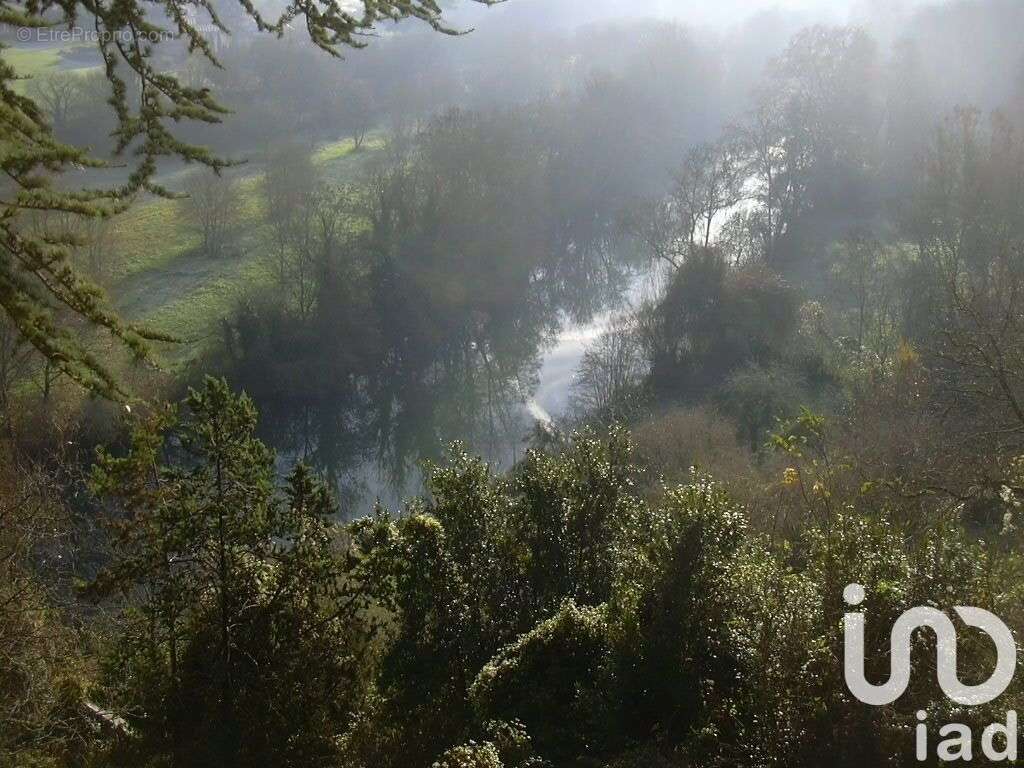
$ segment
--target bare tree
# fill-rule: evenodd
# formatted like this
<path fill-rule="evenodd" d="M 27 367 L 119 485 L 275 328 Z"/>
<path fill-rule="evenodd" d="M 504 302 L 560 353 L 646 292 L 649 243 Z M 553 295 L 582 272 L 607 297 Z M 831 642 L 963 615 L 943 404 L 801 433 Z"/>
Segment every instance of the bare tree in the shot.
<path fill-rule="evenodd" d="M 756 206 L 741 206 L 724 220 L 716 238 L 716 245 L 722 254 L 728 257 L 729 262 L 737 267 L 763 262 L 765 255 L 765 244 L 759 233 L 764 232 L 767 216 L 767 212 Z"/>
<path fill-rule="evenodd" d="M 294 147 L 279 152 L 270 160 L 263 181 L 263 191 L 269 225 L 273 234 L 274 248 L 273 269 L 283 295 L 288 298 L 289 306 L 305 318 L 312 310 L 317 296 L 318 280 L 327 262 L 339 246 L 343 236 L 342 227 L 348 194 L 347 190 L 324 184 L 312 163 L 308 151 Z"/>
<path fill-rule="evenodd" d="M 204 254 L 210 257 L 221 257 L 231 245 L 238 226 L 240 200 L 236 182 L 228 177 L 203 170 L 190 175 L 185 185 L 187 197 L 183 199 L 183 211 L 189 224 L 200 233 L 202 240 L 201 248 Z"/>
<path fill-rule="evenodd" d="M 50 117 L 54 130 L 59 133 L 66 128 L 78 103 L 82 89 L 82 79 L 73 72 L 59 70 L 50 74 L 34 78 L 29 82 L 28 91 L 31 97 L 46 110 Z"/>
<path fill-rule="evenodd" d="M 1005 484 L 1020 498 L 1024 498 L 1024 479 L 1010 479 L 1006 464 L 1024 452 L 1024 223 L 1024 146 L 1005 122 L 996 116 L 990 127 L 982 124 L 976 111 L 958 110 L 937 134 L 924 159 L 916 202 L 908 215 L 909 235 L 916 243 L 912 288 L 906 292 L 903 324 L 920 353 L 928 378 L 930 406 L 943 432 L 934 467 L 919 484 L 963 498 L 995 494 Z"/>
<path fill-rule="evenodd" d="M 112 222 L 108 217 L 99 219 L 79 219 L 77 224 L 81 239 L 77 251 L 82 260 L 84 272 L 94 281 L 102 285 L 107 281 L 109 274 L 111 252 L 114 248 L 114 228 Z"/>
<path fill-rule="evenodd" d="M 742 199 L 742 162 L 733 146 L 725 143 L 712 144 L 704 143 L 693 148 L 688 154 L 678 175 L 673 195 L 683 220 L 689 226 L 689 246 L 710 247 L 715 221 Z"/>
<path fill-rule="evenodd" d="M 957 374 L 952 383 L 954 391 L 984 405 L 983 411 L 1000 419 L 1000 432 L 1024 436 L 1024 313 L 1019 309 L 1024 298 L 1024 280 L 1019 273 L 1000 283 L 996 291 L 950 282 L 948 292 L 954 317 L 942 329 L 941 334 L 944 342 L 934 351 L 939 359 L 954 366 Z"/>
<path fill-rule="evenodd" d="M 584 414 L 610 415 L 615 410 L 629 405 L 624 399 L 640 384 L 647 369 L 641 344 L 638 339 L 632 316 L 623 316 L 615 320 L 585 352 L 573 385 L 572 400 L 574 408 Z"/>
<path fill-rule="evenodd" d="M 341 123 L 353 141 L 354 148 L 357 152 L 363 147 L 368 134 L 375 126 L 379 117 L 378 109 L 373 90 L 365 80 L 359 79 L 348 79 L 342 86 L 337 96 Z"/>
<path fill-rule="evenodd" d="M 68 243 L 72 253 L 73 262 L 77 268 L 81 269 L 84 276 L 99 284 L 103 284 L 107 276 L 111 252 L 114 247 L 114 231 L 112 217 L 84 217 L 72 211 L 39 211 L 25 221 L 35 235 L 57 239 Z"/>
<path fill-rule="evenodd" d="M 743 199 L 743 174 L 744 162 L 735 143 L 702 143 L 689 151 L 683 163 L 671 192 L 665 199 L 646 206 L 644 211 L 634 220 L 634 229 L 654 256 L 677 268 L 697 249 L 706 249 L 711 247 L 716 224 Z"/>

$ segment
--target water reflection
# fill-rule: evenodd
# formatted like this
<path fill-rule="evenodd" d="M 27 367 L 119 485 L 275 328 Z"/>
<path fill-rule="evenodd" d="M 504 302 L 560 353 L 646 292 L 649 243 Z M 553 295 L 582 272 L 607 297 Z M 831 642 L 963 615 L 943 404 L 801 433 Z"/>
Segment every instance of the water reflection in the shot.
<path fill-rule="evenodd" d="M 601 333 L 611 311 L 631 289 L 632 255 L 615 218 L 623 203 L 579 182 L 561 148 L 563 122 L 538 123 L 531 115 L 451 113 L 410 134 L 396 135 L 362 184 L 346 192 L 310 187 L 292 159 L 278 164 L 280 172 L 265 183 L 277 243 L 278 289 L 243 306 L 225 329 L 225 342 L 218 359 L 228 360 L 228 375 L 254 396 L 264 416 L 264 437 L 286 457 L 310 461 L 332 478 L 352 505 L 362 509 L 374 497 L 390 500 L 418 489 L 420 462 L 440 457 L 450 441 L 458 439 L 499 467 L 516 462 L 537 420 L 549 421 L 566 411 L 573 374 L 587 342 Z"/>

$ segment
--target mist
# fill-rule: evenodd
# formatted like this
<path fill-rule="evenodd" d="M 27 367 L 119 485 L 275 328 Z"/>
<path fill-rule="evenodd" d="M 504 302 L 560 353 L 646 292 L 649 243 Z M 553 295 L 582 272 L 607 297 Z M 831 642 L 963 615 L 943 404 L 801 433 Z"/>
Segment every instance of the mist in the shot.
<path fill-rule="evenodd" d="M 1019 638 L 1024 634 L 1024 10 L 1022 0 L 506 0 L 25 1 L 0 0 L 0 767 L 231 768 L 714 768 L 914 766 L 972 758 L 974 732 L 986 757 L 1013 761 L 1024 687 L 1007 679 L 1001 639 L 998 696 L 983 684 L 947 694 L 949 678 L 989 679 L 992 644 L 963 635 L 952 663 L 932 634 L 915 634 L 901 694 L 878 710 L 863 690 L 894 663 L 890 631 L 923 605 L 933 618 L 967 610 Z"/>
<path fill-rule="evenodd" d="M 172 294 L 151 292 L 163 273 L 138 261 L 130 237 L 104 229 L 87 267 L 128 315 L 165 317 L 174 331 L 205 340 L 184 354 L 194 372 L 168 384 L 173 390 L 210 371 L 227 374 L 253 394 L 264 411 L 265 435 L 289 462 L 311 456 L 364 502 L 380 495 L 394 499 L 418 483 L 418 461 L 437 456 L 449 439 L 462 438 L 502 467 L 515 462 L 532 432 L 581 416 L 575 391 L 590 347 L 645 302 L 654 302 L 685 257 L 666 255 L 680 237 L 681 184 L 707 184 L 706 173 L 739 175 L 703 219 L 705 248 L 717 244 L 734 264 L 767 260 L 782 277 L 820 287 L 824 270 L 817 254 L 856 229 L 892 236 L 936 132 L 959 110 L 1001 111 L 1012 123 L 1023 115 L 1024 60 L 1016 32 L 1024 25 L 1024 6 L 1011 0 L 791 2 L 654 3 L 514 0 L 492 6 L 448 3 L 445 27 L 463 34 L 439 35 L 413 20 L 383 25 L 338 59 L 306 44 L 304 30 L 289 24 L 280 40 L 258 33 L 243 11 L 224 1 L 215 6 L 232 34 L 212 34 L 217 64 L 172 44 L 162 55 L 188 86 L 216 91 L 228 111 L 212 121 L 184 122 L 179 135 L 232 161 L 220 181 L 173 159 L 158 162 L 160 182 L 192 200 L 167 208 L 167 236 L 192 243 L 170 248 L 174 290 L 224 296 L 199 313 L 174 314 Z M 50 113 L 58 137 L 108 154 L 115 117 L 100 97 L 106 79 L 84 51 L 64 53 L 55 72 L 27 85 Z M 794 158 L 757 156 L 758 130 L 803 148 Z M 427 215 L 439 202 L 420 184 L 420 173 L 436 177 L 451 208 Z M 238 278 L 234 259 L 262 272 L 261 283 Z M 638 366 L 655 386 L 658 367 L 649 349 Z M 335 310 L 337 290 L 351 290 L 355 309 Z M 97 180 L 129 177 L 116 169 L 84 174 Z M 310 372 L 321 365 L 340 366 L 324 382 Z M 500 291 L 489 280 L 495 272 L 507 278 Z M 453 211 L 475 209 L 476 224 Z"/>

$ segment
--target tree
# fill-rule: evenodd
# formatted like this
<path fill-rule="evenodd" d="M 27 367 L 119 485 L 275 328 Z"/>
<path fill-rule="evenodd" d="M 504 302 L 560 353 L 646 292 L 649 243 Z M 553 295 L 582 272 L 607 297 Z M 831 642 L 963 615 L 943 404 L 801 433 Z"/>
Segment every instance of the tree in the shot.
<path fill-rule="evenodd" d="M 642 383 L 646 371 L 642 345 L 634 322 L 627 317 L 619 319 L 603 332 L 595 342 L 588 347 L 578 368 L 573 386 L 572 403 L 583 414 L 607 418 L 616 416 L 621 410 L 627 413 L 631 403 L 627 401 L 630 393 Z"/>
<path fill-rule="evenodd" d="M 73 72 L 60 71 L 29 80 L 28 93 L 46 112 L 52 122 L 54 132 L 62 137 L 73 115 L 80 93 L 79 76 Z"/>
<path fill-rule="evenodd" d="M 766 77 L 759 87 L 756 103 L 746 121 L 739 126 L 738 135 L 748 161 L 747 172 L 754 184 L 754 196 L 762 215 L 758 228 L 766 257 L 776 266 L 793 257 L 791 246 L 784 252 L 781 245 L 791 242 L 801 221 L 816 206 L 828 206 L 837 201 L 849 205 L 843 194 L 846 184 L 873 165 L 873 145 L 881 119 L 881 110 L 875 99 L 876 47 L 868 34 L 859 28 L 813 26 L 795 35 L 786 50 L 770 64 Z"/>
<path fill-rule="evenodd" d="M 311 238 L 312 200 L 321 181 L 319 171 L 313 163 L 309 151 L 296 145 L 288 145 L 272 153 L 260 184 L 267 219 L 273 234 L 275 257 L 274 269 L 280 288 L 291 294 L 293 290 L 293 276 L 297 268 L 302 274 L 303 264 L 309 254 L 308 242 Z"/>
<path fill-rule="evenodd" d="M 437 457 L 438 448 L 454 436 L 481 441 L 492 459 L 504 454 L 509 436 L 518 441 L 519 415 L 516 405 L 530 386 L 536 364 L 535 354 L 546 330 L 557 321 L 555 311 L 569 287 L 561 270 L 588 261 L 580 252 L 565 253 L 560 220 L 545 208 L 546 155 L 535 143 L 527 115 L 502 112 L 479 114 L 452 110 L 434 119 L 411 136 L 397 136 L 387 150 L 387 161 L 372 178 L 369 202 L 370 229 L 358 243 L 372 267 L 370 283 L 384 351 L 370 390 L 377 409 L 375 430 L 387 439 L 382 452 L 395 477 L 402 477 L 414 457 Z"/>
<path fill-rule="evenodd" d="M 835 244 L 832 250 L 831 282 L 836 293 L 835 305 L 842 317 L 840 334 L 853 340 L 857 352 L 868 350 L 877 356 L 880 361 L 887 362 L 895 355 L 899 340 L 900 320 L 899 294 L 903 286 L 901 271 L 907 256 L 898 247 L 887 247 L 876 238 L 863 234 L 852 234 L 848 238 Z"/>
<path fill-rule="evenodd" d="M 333 122 L 340 124 L 351 137 L 355 151 L 362 149 L 368 133 L 375 127 L 380 119 L 380 109 L 370 83 L 366 80 L 359 78 L 347 78 L 341 82 L 331 95 L 334 105 L 328 107 L 330 116 L 337 116 Z"/>
<path fill-rule="evenodd" d="M 70 252 L 69 262 L 92 282 L 102 285 L 106 277 L 114 244 L 115 225 L 112 218 L 88 218 L 62 211 L 39 211 L 26 216 L 24 222 L 27 232 L 42 238 L 67 238 Z M 68 322 L 74 322 L 70 317 Z"/>
<path fill-rule="evenodd" d="M 715 223 L 741 201 L 744 159 L 738 152 L 738 148 L 724 141 L 717 144 L 706 143 L 698 145 L 689 151 L 678 173 L 671 193 L 653 209 L 639 227 L 639 234 L 654 256 L 676 268 L 697 250 L 706 250 L 711 247 Z"/>
<path fill-rule="evenodd" d="M 233 179 L 217 174 L 201 171 L 191 175 L 185 185 L 186 197 L 183 201 L 183 208 L 189 224 L 200 232 L 202 253 L 211 259 L 223 256 L 230 247 L 238 226 L 240 202 L 237 184 Z"/>
<path fill-rule="evenodd" d="M 70 550 L 65 539 L 68 511 L 60 501 L 60 489 L 52 474 L 28 463 L 5 447 L 0 475 L 0 722 L 0 766 L 57 765 L 45 761 L 47 755 L 63 757 L 70 765 L 88 751 L 92 740 L 82 712 L 82 681 L 85 675 L 73 634 L 63 622 L 60 592 L 65 587 Z"/>
<path fill-rule="evenodd" d="M 275 249 L 273 268 L 281 292 L 288 300 L 286 306 L 302 319 L 308 318 L 314 309 L 321 285 L 346 237 L 343 229 L 344 215 L 348 210 L 347 190 L 330 186 L 324 182 L 308 151 L 293 145 L 278 151 L 270 158 L 261 185 L 265 204 L 266 216 L 272 230 Z"/>
<path fill-rule="evenodd" d="M 128 599 L 113 664 L 114 700 L 139 735 L 137 747 L 145 754 L 173 759 L 175 765 L 302 766 L 330 761 L 337 750 L 336 740 L 355 701 L 356 657 L 367 639 L 358 637 L 360 601 L 348 593 L 330 519 L 335 510 L 328 491 L 302 464 L 290 473 L 283 494 L 274 487 L 274 454 L 255 438 L 256 410 L 248 397 L 234 395 L 223 380 L 207 379 L 202 389 L 189 392 L 182 416 L 166 410 L 135 426 L 130 453 L 121 459 L 103 451 L 93 473 L 94 491 L 113 502 L 114 560 L 91 587 L 99 597 L 119 592 Z"/>
<path fill-rule="evenodd" d="M 673 196 L 689 229 L 690 247 L 697 246 L 706 249 L 710 247 L 714 223 L 719 216 L 737 204 L 742 196 L 741 185 L 742 181 L 741 166 L 734 147 L 721 143 L 698 145 L 689 152 L 678 175 Z"/>
<path fill-rule="evenodd" d="M 1024 146 L 1007 123 L 998 115 L 986 126 L 974 110 L 959 110 L 939 128 L 923 160 L 918 186 L 904 223 L 906 235 L 916 245 L 908 276 L 914 288 L 905 292 L 901 308 L 903 332 L 920 353 L 929 380 L 932 402 L 939 404 L 931 417 L 949 437 L 930 450 L 931 463 L 907 480 L 951 495 L 995 498 L 1007 479 L 1007 462 L 1024 451 L 1024 325 L 1019 304 L 1024 293 L 1024 231 L 1021 202 L 1024 196 Z"/>
<path fill-rule="evenodd" d="M 766 365 L 782 356 L 791 342 L 797 319 L 797 303 L 793 289 L 763 265 L 735 269 L 726 264 L 721 255 L 712 250 L 691 258 L 673 276 L 659 302 L 643 311 L 641 326 L 649 367 L 649 382 L 658 396 L 673 400 L 686 401 L 701 397 L 719 385 L 738 368 L 751 364 Z"/>
<path fill-rule="evenodd" d="M 454 445 L 448 462 L 428 467 L 429 504 L 413 503 L 397 521 L 381 515 L 352 523 L 353 554 L 363 571 L 377 576 L 361 579 L 392 616 L 391 631 L 385 635 L 378 684 L 386 699 L 375 717 L 362 726 L 371 730 L 372 752 L 360 756 L 364 764 L 391 766 L 429 766 L 449 745 L 462 743 L 474 725 L 469 688 L 486 663 L 501 649 L 558 612 L 565 599 L 593 608 L 609 599 L 621 553 L 616 546 L 631 528 L 642 502 L 634 494 L 638 470 L 630 461 L 631 444 L 621 429 L 601 438 L 592 433 L 575 434 L 560 453 L 530 452 L 517 473 L 496 478 L 485 463 Z"/>
<path fill-rule="evenodd" d="M 780 129 L 780 115 L 776 105 L 768 97 L 763 97 L 740 130 L 741 139 L 745 145 L 749 173 L 756 183 L 754 198 L 758 205 L 758 215 L 743 222 L 755 230 L 760 241 L 760 253 L 767 258 L 775 254 L 777 240 L 786 230 L 782 209 L 787 208 L 786 199 L 792 197 L 787 181 L 783 178 L 786 173 L 786 149 Z"/>
<path fill-rule="evenodd" d="M 83 387 L 113 398 L 127 395 L 108 367 L 55 313 L 59 306 L 109 332 L 138 358 L 149 357 L 148 341 L 171 339 L 122 321 L 97 291 L 68 263 L 70 235 L 51 241 L 26 232 L 20 222 L 27 212 L 57 210 L 92 219 L 107 217 L 125 208 L 139 191 L 169 194 L 155 179 L 158 160 L 170 156 L 221 170 L 228 162 L 175 136 L 173 126 L 182 121 L 219 123 L 225 111 L 208 88 L 186 86 L 173 71 L 163 69 L 156 52 L 178 44 L 215 62 L 215 52 L 191 3 L 173 0 L 156 12 L 137 0 L 116 4 L 62 0 L 48 6 L 1 0 L 0 24 L 37 27 L 61 23 L 71 25 L 86 15 L 95 28 L 116 117 L 116 153 L 130 149 L 139 159 L 125 184 L 104 189 L 69 190 L 56 182 L 64 171 L 78 167 L 97 168 L 103 166 L 84 149 L 59 141 L 43 106 L 14 87 L 19 77 L 7 59 L 0 60 L 0 132 L 5 138 L 0 151 L 0 166 L 9 181 L 0 191 L 0 307 L 32 345 Z M 313 44 L 333 56 L 344 48 L 366 46 L 363 35 L 382 22 L 416 18 L 439 32 L 455 33 L 445 25 L 438 0 L 365 0 L 355 10 L 330 2 L 291 2 L 276 20 L 267 18 L 253 5 L 245 4 L 246 14 L 260 31 L 280 35 L 297 18 L 301 18 Z M 227 31 L 211 2 L 200 2 L 211 24 L 223 33 Z M 494 0 L 474 0 L 489 5 Z"/>

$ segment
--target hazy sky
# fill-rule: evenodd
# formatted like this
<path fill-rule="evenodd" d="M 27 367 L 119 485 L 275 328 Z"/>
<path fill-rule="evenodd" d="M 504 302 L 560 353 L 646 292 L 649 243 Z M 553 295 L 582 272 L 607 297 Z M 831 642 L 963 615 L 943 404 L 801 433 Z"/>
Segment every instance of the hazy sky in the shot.
<path fill-rule="evenodd" d="M 635 0 L 508 0 L 506 5 L 481 10 L 472 3 L 458 3 L 458 15 L 468 14 L 476 25 L 486 24 L 489 17 L 511 14 L 522 17 L 531 16 L 550 24 L 563 24 L 573 20 L 592 21 L 606 18 L 655 16 L 675 18 L 695 26 L 714 26 L 724 30 L 734 26 L 761 12 L 777 9 L 805 17 L 806 23 L 821 22 L 844 23 L 850 21 L 884 23 L 892 21 L 913 7 L 929 4 L 939 4 L 944 0 L 646 0 L 642 2 Z"/>

